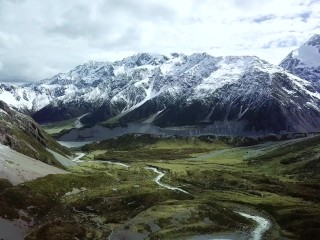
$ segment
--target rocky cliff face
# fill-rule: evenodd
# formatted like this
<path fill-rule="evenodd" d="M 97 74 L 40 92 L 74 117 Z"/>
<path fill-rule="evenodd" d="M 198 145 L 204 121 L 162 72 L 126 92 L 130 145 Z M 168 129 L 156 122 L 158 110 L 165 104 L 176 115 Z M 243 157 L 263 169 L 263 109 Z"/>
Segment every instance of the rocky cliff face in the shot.
<path fill-rule="evenodd" d="M 15 150 L 26 155 L 31 157 L 53 165 L 59 165 L 54 158 L 46 149 L 47 148 L 51 149 L 58 152 L 62 154 L 71 154 L 68 150 L 61 146 L 54 140 L 44 132 L 38 124 L 31 118 L 12 109 L 4 102 L 0 101 L 0 143 L 6 145 Z"/>

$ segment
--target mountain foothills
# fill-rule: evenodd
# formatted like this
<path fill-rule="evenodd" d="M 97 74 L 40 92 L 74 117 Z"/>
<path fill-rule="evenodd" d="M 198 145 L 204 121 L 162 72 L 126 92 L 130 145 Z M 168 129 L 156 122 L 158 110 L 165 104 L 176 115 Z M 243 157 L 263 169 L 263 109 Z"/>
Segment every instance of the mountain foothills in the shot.
<path fill-rule="evenodd" d="M 16 151 L 33 158 L 52 165 L 56 165 L 61 167 L 61 165 L 50 152 L 45 149 L 50 149 L 63 155 L 71 155 L 71 153 L 65 148 L 60 145 L 51 137 L 32 119 L 28 116 L 11 109 L 6 103 L 0 101 L 0 143 L 7 146 Z"/>
<path fill-rule="evenodd" d="M 189 56 L 175 53 L 167 56 L 144 53 L 135 55 L 116 62 L 89 62 L 79 66 L 66 73 L 61 73 L 37 83 L 33 83 L 15 87 L 10 85 L 2 84 L 0 88 L 0 98 L 12 106 L 31 115 L 39 124 L 64 120 L 88 114 L 80 120 L 85 124 L 92 125 L 102 122 L 106 125 L 134 123 L 150 123 L 157 126 L 164 127 L 211 125 L 213 133 L 244 134 L 262 134 L 286 132 L 303 132 L 318 131 L 320 124 L 320 94 L 318 85 L 320 36 L 316 35 L 297 50 L 292 52 L 278 67 L 256 57 L 244 56 L 213 57 L 205 53 L 193 54 Z"/>

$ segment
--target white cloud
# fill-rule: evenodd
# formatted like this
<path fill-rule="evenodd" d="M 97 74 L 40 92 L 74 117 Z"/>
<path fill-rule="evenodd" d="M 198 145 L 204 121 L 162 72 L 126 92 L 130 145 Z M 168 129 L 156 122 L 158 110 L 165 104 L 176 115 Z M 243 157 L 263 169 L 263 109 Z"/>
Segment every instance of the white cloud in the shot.
<path fill-rule="evenodd" d="M 206 0 L 147 0 L 79 0 L 75 1 L 55 0 L 42 1 L 38 0 L 0 0 L 0 58 L 4 65 L 0 76 L 0 80 L 13 81 L 33 81 L 48 77 L 60 71 L 66 71 L 75 66 L 89 60 L 112 60 L 121 58 L 137 52 L 155 52 L 159 53 L 180 52 L 189 53 L 206 51 L 216 55 L 256 55 L 272 62 L 277 63 L 293 49 L 308 39 L 312 34 L 320 32 L 320 2 L 316 0 L 226 0 L 222 1 Z"/>

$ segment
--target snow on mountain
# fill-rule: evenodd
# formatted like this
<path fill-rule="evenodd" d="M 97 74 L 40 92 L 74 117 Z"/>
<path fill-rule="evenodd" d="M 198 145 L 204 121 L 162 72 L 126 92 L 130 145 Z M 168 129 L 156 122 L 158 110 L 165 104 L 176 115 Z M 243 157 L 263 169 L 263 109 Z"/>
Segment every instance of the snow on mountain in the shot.
<path fill-rule="evenodd" d="M 79 66 L 66 73 L 61 73 L 40 82 L 16 87 L 2 84 L 0 88 L 0 98 L 18 109 L 32 112 L 35 119 L 39 122 L 57 121 L 90 113 L 80 120 L 84 123 L 93 124 L 101 121 L 125 123 L 139 121 L 147 121 L 160 126 L 171 126 L 213 124 L 218 128 L 229 128 L 250 131 L 307 131 L 315 129 L 320 123 L 319 103 L 320 96 L 311 83 L 287 72 L 282 68 L 271 64 L 256 57 L 246 56 L 213 57 L 205 53 L 196 53 L 188 56 L 183 54 L 174 53 L 167 56 L 142 53 L 114 62 L 89 62 Z M 314 39 L 310 46 L 318 46 Z M 306 58 L 306 54 L 300 55 Z"/>
<path fill-rule="evenodd" d="M 320 35 L 316 34 L 316 35 L 312 36 L 309 40 L 297 49 L 291 52 L 280 64 L 281 68 L 282 67 L 291 73 L 298 76 L 311 82 L 314 87 L 320 92 Z"/>
<path fill-rule="evenodd" d="M 16 86 L 4 84 L 0 84 L 0 100 L 4 101 L 8 103 L 12 106 L 18 109 L 25 110 L 35 111 L 40 109 L 49 104 L 52 100 L 49 93 L 43 89 L 41 92 L 36 90 L 30 89 L 27 87 Z"/>

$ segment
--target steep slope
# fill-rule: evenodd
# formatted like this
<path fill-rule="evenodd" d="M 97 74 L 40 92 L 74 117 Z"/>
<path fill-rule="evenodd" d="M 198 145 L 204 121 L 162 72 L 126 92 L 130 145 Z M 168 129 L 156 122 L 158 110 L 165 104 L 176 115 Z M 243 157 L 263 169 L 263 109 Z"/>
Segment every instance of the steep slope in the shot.
<path fill-rule="evenodd" d="M 9 148 L 9 147 L 0 144 L 0 182 L 6 181 L 2 179 L 7 179 L 11 184 L 15 185 L 41 177 L 51 174 L 64 174 L 68 172 L 61 169 L 44 163 L 29 157 Z"/>
<path fill-rule="evenodd" d="M 60 165 L 56 160 L 51 153 L 46 150 L 46 148 L 51 149 L 63 155 L 71 155 L 71 153 L 65 148 L 61 146 L 53 139 L 44 132 L 35 121 L 30 118 L 30 117 L 13 110 L 4 102 L 0 101 L 0 143 L 7 146 L 16 151 L 33 158 L 49 164 L 60 166 Z"/>
<path fill-rule="evenodd" d="M 288 71 L 293 74 L 307 80 L 311 82 L 314 87 L 320 92 L 320 35 L 316 34 L 317 35 L 312 36 L 309 40 L 297 49 L 291 52 L 279 65 Z"/>
<path fill-rule="evenodd" d="M 209 126 L 212 133 L 230 134 L 257 133 L 261 134 L 276 133 L 283 131 L 317 131 L 320 125 L 320 111 L 319 107 L 320 96 L 311 83 L 288 73 L 281 68 L 270 64 L 256 57 L 245 56 L 239 57 L 214 57 L 204 53 L 193 54 L 189 56 L 175 53 L 167 56 L 142 53 L 114 62 L 90 62 L 79 66 L 67 73 L 63 73 L 37 83 L 14 88 L 9 91 L 4 89 L 0 95 L 0 99 L 7 95 L 16 96 L 20 103 L 11 102 L 16 108 L 33 112 L 33 118 L 42 123 L 62 120 L 90 113 L 81 119 L 82 123 L 93 125 L 103 121 L 106 125 L 123 124 L 134 122 L 140 122 L 157 125 L 162 127 L 200 125 Z"/>

